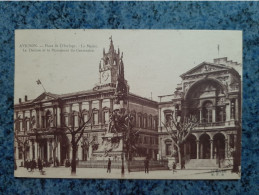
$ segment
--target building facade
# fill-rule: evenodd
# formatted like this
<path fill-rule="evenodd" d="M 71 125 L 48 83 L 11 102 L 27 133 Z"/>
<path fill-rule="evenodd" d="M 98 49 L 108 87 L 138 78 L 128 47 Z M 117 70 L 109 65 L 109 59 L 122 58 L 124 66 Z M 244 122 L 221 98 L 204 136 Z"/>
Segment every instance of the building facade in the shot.
<path fill-rule="evenodd" d="M 172 140 L 165 126 L 170 124 L 170 118 L 180 111 L 183 116 L 193 116 L 197 119 L 198 123 L 186 140 L 181 151 L 186 164 L 195 164 L 194 160 L 207 159 L 212 161 L 221 160 L 232 163 L 233 151 L 237 150 L 238 135 L 241 134 L 241 76 L 242 68 L 241 64 L 227 60 L 227 58 L 217 58 L 213 63 L 203 62 L 192 69 L 181 75 L 182 82 L 178 84 L 174 93 L 170 95 L 160 96 L 160 101 L 158 102 L 130 93 L 127 98 L 129 111 L 133 117 L 133 130 L 139 132 L 137 143 L 137 152 L 134 153 L 134 157 L 149 157 L 154 160 L 161 159 L 170 159 L 176 157 Z M 108 51 L 103 50 L 103 56 L 99 64 L 99 83 L 89 90 L 59 95 L 48 92 L 43 93 L 35 99 L 29 100 L 26 95 L 24 101 L 19 98 L 19 103 L 14 105 L 14 124 L 15 136 L 14 151 L 16 161 L 22 161 L 29 159 L 41 159 L 45 161 L 51 161 L 55 158 L 62 164 L 68 159 L 72 159 L 71 136 L 67 128 L 73 126 L 77 128 L 80 124 L 80 115 L 84 121 L 91 119 L 84 129 L 84 133 L 78 144 L 77 159 L 82 161 L 97 160 L 95 153 L 103 142 L 103 138 L 109 127 L 110 114 L 114 109 L 114 94 L 118 78 L 119 67 L 124 67 L 123 60 L 123 53 L 114 49 L 112 38 Z"/>
<path fill-rule="evenodd" d="M 182 115 L 191 117 L 192 115 L 197 119 L 198 123 L 185 142 L 182 151 L 182 155 L 186 164 L 190 161 L 195 165 L 194 161 L 201 162 L 197 159 L 210 159 L 211 162 L 219 160 L 232 164 L 233 153 L 236 149 L 236 145 L 238 133 L 241 135 L 241 64 L 227 60 L 227 58 L 217 58 L 213 63 L 203 62 L 192 69 L 181 75 L 182 83 L 178 84 L 176 90 L 173 94 L 165 96 L 160 96 L 159 109 L 159 125 L 158 129 L 159 135 L 159 157 L 163 159 L 169 159 L 176 156 L 172 141 L 164 124 L 170 125 L 170 116 L 175 116 L 175 112 L 181 111 Z"/>
<path fill-rule="evenodd" d="M 14 113 L 15 143 L 14 147 L 15 151 L 15 159 L 18 161 L 23 161 L 27 159 L 41 159 L 45 161 L 52 161 L 57 158 L 62 165 L 66 159 L 72 159 L 71 136 L 67 128 L 73 126 L 78 127 L 80 120 L 80 116 L 83 116 L 84 121 L 88 120 L 91 114 L 91 120 L 85 127 L 83 135 L 78 144 L 77 159 L 82 161 L 95 160 L 95 152 L 102 143 L 102 138 L 108 129 L 110 113 L 113 111 L 114 101 L 114 93 L 117 81 L 118 69 L 119 64 L 123 63 L 123 55 L 119 50 L 115 50 L 112 39 L 111 40 L 108 52 L 103 51 L 103 57 L 99 64 L 99 83 L 91 89 L 74 93 L 64 94 L 60 95 L 47 92 L 43 93 L 35 99 L 29 101 L 26 95 L 24 101 L 19 98 L 19 103 L 14 105 Z M 139 132 L 137 144 L 137 152 L 133 155 L 138 156 L 148 156 L 153 159 L 156 159 L 158 152 L 158 139 L 157 135 L 158 117 L 158 106 L 157 102 L 129 93 L 128 97 L 129 107 L 129 112 L 133 115 L 134 130 Z"/>

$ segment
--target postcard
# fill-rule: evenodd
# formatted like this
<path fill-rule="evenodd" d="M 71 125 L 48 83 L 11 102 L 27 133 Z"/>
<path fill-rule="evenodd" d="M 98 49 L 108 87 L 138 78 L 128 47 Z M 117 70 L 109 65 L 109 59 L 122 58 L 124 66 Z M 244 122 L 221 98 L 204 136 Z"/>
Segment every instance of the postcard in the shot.
<path fill-rule="evenodd" d="M 241 175 L 242 93 L 242 31 L 204 30 L 72 30 L 15 30 L 15 84 L 14 117 L 14 177 L 45 178 L 83 178 L 120 179 L 200 179 L 216 180 L 240 179 Z"/>

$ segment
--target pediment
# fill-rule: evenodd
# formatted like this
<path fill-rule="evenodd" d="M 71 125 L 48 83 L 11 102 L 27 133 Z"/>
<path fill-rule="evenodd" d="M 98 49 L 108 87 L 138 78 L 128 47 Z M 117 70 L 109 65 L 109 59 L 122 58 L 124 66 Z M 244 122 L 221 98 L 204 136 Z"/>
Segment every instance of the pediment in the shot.
<path fill-rule="evenodd" d="M 205 62 L 203 62 L 192 69 L 181 75 L 181 77 L 187 76 L 191 75 L 204 74 L 212 72 L 220 71 L 229 70 L 229 68 L 223 65 L 218 64 L 214 64 Z"/>
<path fill-rule="evenodd" d="M 57 95 L 49 93 L 43 92 L 45 93 L 43 93 L 34 100 L 34 102 L 48 101 L 57 99 Z"/>

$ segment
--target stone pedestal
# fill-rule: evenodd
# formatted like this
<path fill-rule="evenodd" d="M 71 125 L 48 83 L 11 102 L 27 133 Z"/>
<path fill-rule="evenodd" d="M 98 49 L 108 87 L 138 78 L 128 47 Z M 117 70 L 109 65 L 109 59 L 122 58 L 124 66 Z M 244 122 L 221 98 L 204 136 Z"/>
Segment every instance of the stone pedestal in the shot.
<path fill-rule="evenodd" d="M 171 169 L 173 168 L 173 163 L 176 163 L 176 161 L 175 157 L 168 157 L 168 168 Z"/>
<path fill-rule="evenodd" d="M 97 160 L 108 160 L 109 157 L 112 160 L 121 160 L 121 158 L 123 151 L 123 138 L 122 133 L 106 133 L 102 138 L 103 140 L 96 151 L 93 151 L 93 152 L 92 156 Z"/>

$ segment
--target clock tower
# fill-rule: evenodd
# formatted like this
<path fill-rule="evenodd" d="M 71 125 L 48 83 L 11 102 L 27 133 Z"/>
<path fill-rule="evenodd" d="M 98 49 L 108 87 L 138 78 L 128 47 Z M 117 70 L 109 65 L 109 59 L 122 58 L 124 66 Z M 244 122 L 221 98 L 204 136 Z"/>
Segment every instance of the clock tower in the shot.
<path fill-rule="evenodd" d="M 110 45 L 109 49 L 107 53 L 106 53 L 104 48 L 103 50 L 103 56 L 99 64 L 99 86 L 103 86 L 109 84 L 116 84 L 118 76 L 118 69 L 119 65 L 122 61 L 122 55 L 120 55 L 120 53 L 119 49 L 116 51 L 113 44 L 112 37 L 110 37 Z"/>

